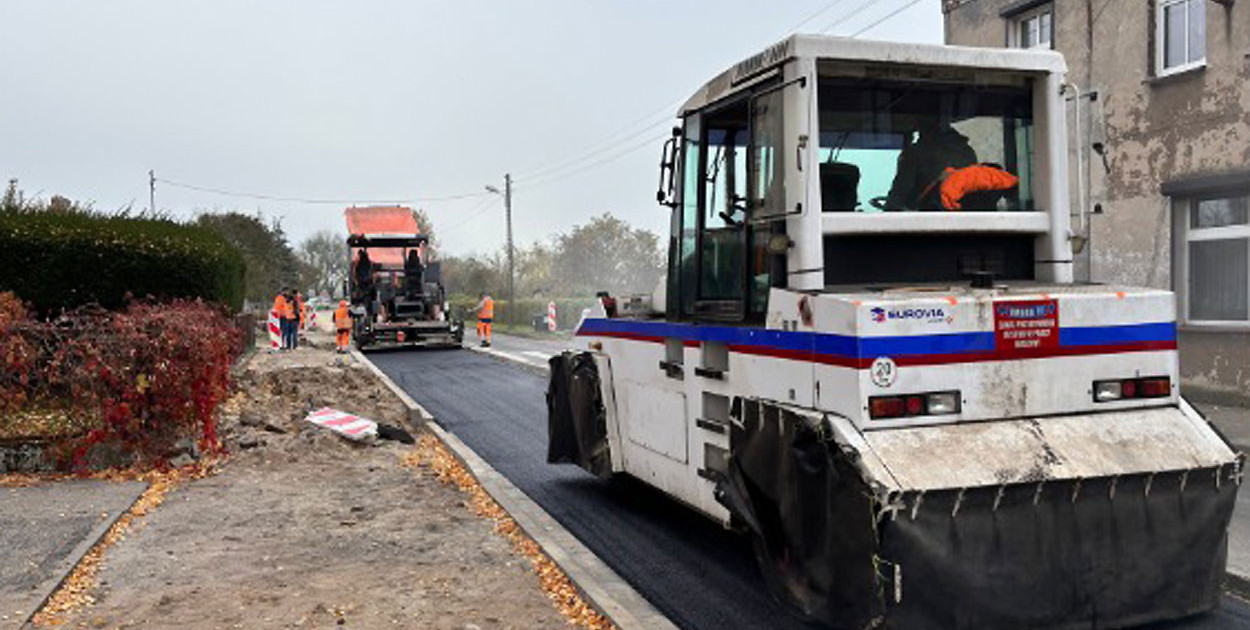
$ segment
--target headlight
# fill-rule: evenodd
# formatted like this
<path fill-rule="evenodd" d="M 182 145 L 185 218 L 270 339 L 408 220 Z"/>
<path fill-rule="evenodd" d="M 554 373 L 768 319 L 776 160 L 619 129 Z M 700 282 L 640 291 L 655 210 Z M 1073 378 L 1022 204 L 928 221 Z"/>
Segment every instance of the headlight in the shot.
<path fill-rule="evenodd" d="M 1122 398 L 1122 383 L 1119 381 L 1099 381 L 1094 383 L 1094 397 L 1095 401 L 1100 402 L 1118 400 Z"/>
<path fill-rule="evenodd" d="M 938 392 L 928 394 L 927 401 L 928 414 L 932 415 L 937 415 L 954 414 L 960 412 L 960 397 L 959 392 Z"/>

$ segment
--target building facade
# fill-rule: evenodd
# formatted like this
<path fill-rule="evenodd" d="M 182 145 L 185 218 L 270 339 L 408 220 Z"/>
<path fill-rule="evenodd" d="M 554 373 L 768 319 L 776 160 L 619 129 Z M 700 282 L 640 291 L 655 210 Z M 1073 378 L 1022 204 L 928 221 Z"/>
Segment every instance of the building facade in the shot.
<path fill-rule="evenodd" d="M 948 44 L 989 47 L 1049 47 L 1063 53 L 1068 64 L 1073 223 L 1080 249 L 1076 261 L 1077 279 L 1173 289 L 1177 294 L 1181 366 L 1187 396 L 1238 403 L 1250 403 L 1250 0 L 942 0 Z"/>

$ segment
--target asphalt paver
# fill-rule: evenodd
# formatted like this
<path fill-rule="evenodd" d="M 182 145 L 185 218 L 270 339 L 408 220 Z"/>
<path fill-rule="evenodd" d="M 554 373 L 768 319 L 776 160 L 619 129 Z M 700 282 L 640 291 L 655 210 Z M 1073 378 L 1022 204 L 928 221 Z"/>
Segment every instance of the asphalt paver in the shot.
<path fill-rule="evenodd" d="M 546 379 L 532 370 L 476 353 L 459 351 L 417 352 L 372 353 L 368 358 L 436 417 L 440 425 L 451 431 L 550 514 L 677 625 L 688 630 L 719 630 L 769 628 L 780 630 L 809 630 L 813 627 L 768 596 L 746 538 L 730 532 L 646 486 L 627 480 L 600 480 L 575 467 L 547 465 Z M 1227 596 L 1220 611 L 1182 621 L 1153 625 L 1140 630 L 1250 630 L 1250 605 Z"/>
<path fill-rule="evenodd" d="M 0 489 L 0 630 L 18 629 L 58 584 L 60 580 L 113 522 L 132 505 L 148 485 L 142 482 L 114 482 L 90 480 L 76 480 Z"/>

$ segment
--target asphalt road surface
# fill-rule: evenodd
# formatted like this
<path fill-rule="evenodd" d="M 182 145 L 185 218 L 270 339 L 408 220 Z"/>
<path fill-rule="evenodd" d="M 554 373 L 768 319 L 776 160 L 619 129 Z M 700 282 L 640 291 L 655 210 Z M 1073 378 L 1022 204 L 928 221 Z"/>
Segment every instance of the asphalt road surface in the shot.
<path fill-rule="evenodd" d="M 147 487 L 147 483 L 77 480 L 41 484 L 25 487 L 0 488 L 0 630 L 17 630 L 58 584 L 63 574 L 73 567 L 120 514 L 128 509 Z"/>
<path fill-rule="evenodd" d="M 378 352 L 368 357 L 451 431 L 546 510 L 677 625 L 688 630 L 776 629 L 781 630 L 808 630 L 814 628 L 769 598 L 756 567 L 746 538 L 729 533 L 694 512 L 635 482 L 601 481 L 575 467 L 546 465 L 546 378 L 529 369 L 472 351 Z M 1218 612 L 1180 622 L 1150 626 L 1148 630 L 1250 630 L 1250 606 L 1229 596 Z"/>

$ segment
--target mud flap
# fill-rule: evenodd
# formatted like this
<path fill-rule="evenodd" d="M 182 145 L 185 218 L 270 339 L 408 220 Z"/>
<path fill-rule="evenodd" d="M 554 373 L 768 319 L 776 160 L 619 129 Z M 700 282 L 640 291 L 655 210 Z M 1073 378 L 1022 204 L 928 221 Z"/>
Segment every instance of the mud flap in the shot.
<path fill-rule="evenodd" d="M 946 490 L 903 498 L 905 506 L 920 504 L 914 515 L 907 506 L 880 524 L 881 555 L 901 565 L 908 584 L 902 602 L 891 612 L 889 628 L 1003 628 L 1090 629 L 1131 627 L 1155 621 L 1179 618 L 1213 609 L 1219 602 L 1226 555 L 1226 532 L 1238 490 L 1233 466 L 1220 468 L 1115 478 L 978 488 L 965 491 Z"/>
<path fill-rule="evenodd" d="M 878 627 L 885 613 L 885 588 L 875 566 L 876 539 L 872 495 L 845 454 L 823 438 L 818 428 L 777 408 L 743 400 L 741 423 L 734 423 L 731 433 L 732 452 L 727 473 L 718 483 L 717 499 L 751 531 L 758 563 L 770 591 L 805 614 L 837 629 L 855 630 Z"/>
<path fill-rule="evenodd" d="M 597 368 L 593 356 L 586 352 L 576 353 L 567 351 L 550 359 L 550 377 L 547 395 L 549 440 L 548 463 L 573 463 L 598 476 L 606 476 L 612 473 L 606 426 L 606 418 Z"/>

